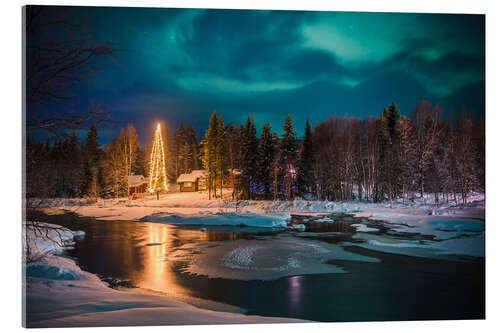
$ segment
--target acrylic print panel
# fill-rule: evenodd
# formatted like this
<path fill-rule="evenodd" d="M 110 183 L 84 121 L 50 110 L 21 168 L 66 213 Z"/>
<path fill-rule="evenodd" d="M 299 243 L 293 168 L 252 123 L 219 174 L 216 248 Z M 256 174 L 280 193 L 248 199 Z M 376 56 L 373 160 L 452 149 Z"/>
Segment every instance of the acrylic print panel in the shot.
<path fill-rule="evenodd" d="M 485 318 L 485 94 L 485 15 L 138 8 L 26 6 L 24 10 L 25 62 L 25 219 L 23 223 L 24 326 L 29 327 L 106 326 L 477 319 Z"/>

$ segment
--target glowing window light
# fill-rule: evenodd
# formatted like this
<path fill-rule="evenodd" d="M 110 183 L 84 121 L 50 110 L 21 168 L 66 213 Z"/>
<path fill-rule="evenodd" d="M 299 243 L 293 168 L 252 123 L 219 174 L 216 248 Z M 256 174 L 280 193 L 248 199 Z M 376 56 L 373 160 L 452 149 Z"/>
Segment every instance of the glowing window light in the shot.
<path fill-rule="evenodd" d="M 150 193 L 158 192 L 164 190 L 168 190 L 167 181 L 165 159 L 164 149 L 160 123 L 158 123 L 156 130 L 155 135 L 150 161 L 149 191 Z"/>

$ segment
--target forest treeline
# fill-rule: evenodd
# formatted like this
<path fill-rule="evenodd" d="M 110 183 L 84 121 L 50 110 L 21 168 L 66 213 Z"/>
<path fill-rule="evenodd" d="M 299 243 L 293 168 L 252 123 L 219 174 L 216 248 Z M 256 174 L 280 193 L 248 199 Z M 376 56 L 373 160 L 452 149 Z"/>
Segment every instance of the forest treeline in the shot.
<path fill-rule="evenodd" d="M 394 103 L 383 111 L 380 117 L 330 117 L 312 128 L 307 120 L 302 138 L 297 137 L 292 118 L 287 115 L 280 136 L 268 123 L 264 124 L 258 137 L 253 118 L 249 117 L 245 124 L 224 124 L 222 115 L 212 114 L 204 137 L 197 137 L 194 127 L 181 125 L 175 132 L 166 124 L 162 125 L 168 178 L 173 184 L 180 174 L 204 168 L 210 197 L 218 196 L 219 183 L 237 171 L 234 189 L 234 199 L 281 199 L 290 200 L 298 197 L 322 200 L 344 201 L 355 200 L 378 202 L 398 198 L 410 200 L 425 193 L 434 193 L 434 202 L 453 201 L 467 202 L 467 195 L 473 191 L 485 191 L 485 119 L 475 120 L 463 110 L 455 123 L 442 119 L 443 112 L 439 105 L 433 106 L 428 102 L 417 103 L 410 117 L 401 116 L 398 108 Z M 26 146 L 27 197 L 119 197 L 128 195 L 128 175 L 137 174 L 148 176 L 150 144 L 140 144 L 134 125 L 130 125 L 116 138 L 104 147 L 99 146 L 97 128 L 93 123 L 85 140 L 80 143 L 74 133 L 63 138 L 42 143 L 28 138 Z"/>

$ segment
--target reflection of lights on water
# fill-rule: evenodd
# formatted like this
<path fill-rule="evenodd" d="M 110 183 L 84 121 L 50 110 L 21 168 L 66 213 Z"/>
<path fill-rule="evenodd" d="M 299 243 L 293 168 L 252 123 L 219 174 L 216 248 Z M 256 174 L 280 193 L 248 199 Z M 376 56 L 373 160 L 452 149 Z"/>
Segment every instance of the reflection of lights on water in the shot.
<path fill-rule="evenodd" d="M 141 258 L 137 260 L 142 264 L 132 268 L 133 282 L 140 287 L 146 289 L 166 293 L 174 297 L 182 297 L 189 296 L 193 293 L 182 286 L 178 273 L 174 268 L 173 264 L 176 260 L 169 257 L 184 244 L 212 241 L 234 240 L 238 239 L 238 233 L 234 232 L 226 233 L 221 233 L 210 229 L 203 233 L 198 229 L 190 229 L 178 228 L 163 224 L 157 223 L 149 223 L 140 229 L 142 234 L 137 236 L 143 240 L 140 245 L 141 247 L 139 254 Z"/>
<path fill-rule="evenodd" d="M 152 266 L 150 272 L 150 279 L 155 285 L 164 283 L 163 280 L 166 279 L 167 270 L 166 263 L 164 259 L 166 257 L 168 244 L 167 245 L 168 235 L 168 229 L 159 225 L 149 225 L 149 243 L 158 245 L 154 245 L 148 246 L 149 257 L 153 260 L 151 260 Z"/>
<path fill-rule="evenodd" d="M 294 276 L 288 279 L 288 297 L 290 306 L 293 311 L 298 311 L 301 298 L 301 284 L 303 277 L 301 276 Z"/>
<path fill-rule="evenodd" d="M 170 233 L 173 229 L 168 226 L 159 224 L 149 224 L 148 227 L 143 229 L 145 232 L 144 238 L 148 244 L 143 247 L 142 255 L 144 256 L 142 269 L 138 273 L 137 284 L 142 288 L 163 292 L 171 295 L 184 294 L 183 289 L 179 284 L 170 262 L 167 258 L 173 248 L 172 242 L 174 238 Z"/>

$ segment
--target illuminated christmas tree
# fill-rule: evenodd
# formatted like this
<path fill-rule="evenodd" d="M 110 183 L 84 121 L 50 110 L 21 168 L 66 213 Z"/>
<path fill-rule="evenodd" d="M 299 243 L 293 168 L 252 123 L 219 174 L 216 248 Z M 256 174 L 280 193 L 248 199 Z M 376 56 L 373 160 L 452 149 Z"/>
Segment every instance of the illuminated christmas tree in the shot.
<path fill-rule="evenodd" d="M 151 154 L 150 164 L 149 187 L 149 191 L 152 193 L 156 192 L 158 193 L 163 190 L 168 190 L 165 160 L 165 156 L 162 136 L 160 123 L 159 122 L 156 129 L 155 136 L 153 146 Z"/>

